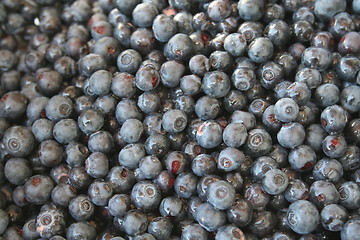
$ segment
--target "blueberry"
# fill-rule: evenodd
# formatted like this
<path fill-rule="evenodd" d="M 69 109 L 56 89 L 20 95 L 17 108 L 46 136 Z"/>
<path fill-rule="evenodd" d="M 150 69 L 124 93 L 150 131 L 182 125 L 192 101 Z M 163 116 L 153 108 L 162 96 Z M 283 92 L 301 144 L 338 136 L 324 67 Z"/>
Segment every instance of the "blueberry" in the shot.
<path fill-rule="evenodd" d="M 318 69 L 320 71 L 326 70 L 330 65 L 331 63 L 331 52 L 323 48 L 314 47 L 310 47 L 305 49 L 302 55 L 302 63 L 307 67 Z"/>
<path fill-rule="evenodd" d="M 28 178 L 32 176 L 32 172 L 33 172 L 29 161 L 23 158 L 10 158 L 5 164 L 4 169 L 4 173 L 5 177 L 11 184 L 16 185 L 20 185 L 24 184 L 27 179 Z"/>
<path fill-rule="evenodd" d="M 157 217 L 150 221 L 148 228 L 148 232 L 152 235 L 157 239 L 162 240 L 169 239 L 170 236 L 173 228 L 173 226 L 169 219 L 165 217 Z"/>
<path fill-rule="evenodd" d="M 327 134 L 320 124 L 311 124 L 306 130 L 306 136 L 305 143 L 310 146 L 314 150 L 318 153 L 321 149 L 322 151 L 322 143 L 323 139 L 327 136 Z"/>
<path fill-rule="evenodd" d="M 59 57 L 54 63 L 54 70 L 55 70 L 60 73 L 63 77 L 63 78 L 67 79 L 73 77 L 74 77 L 77 72 L 77 70 L 75 60 L 67 56 L 61 56 L 63 57 Z"/>
<path fill-rule="evenodd" d="M 156 238 L 152 235 L 148 233 L 143 233 L 143 234 L 135 236 L 133 239 L 136 240 L 156 240 Z"/>
<path fill-rule="evenodd" d="M 157 70 L 150 67 L 141 67 L 137 72 L 135 77 L 135 81 L 136 87 L 143 91 L 148 91 L 153 89 L 157 87 L 160 81 L 160 75 L 158 71 Z"/>
<path fill-rule="evenodd" d="M 85 168 L 87 172 L 91 177 L 96 178 L 101 178 L 106 176 L 109 170 L 109 162 L 107 157 L 104 153 L 98 152 L 93 152 L 95 153 L 91 153 L 87 159 L 85 161 Z"/>
<path fill-rule="evenodd" d="M 215 51 L 210 54 L 209 59 L 210 65 L 212 69 L 217 70 L 224 71 L 228 71 L 232 66 L 232 59 L 230 54 L 226 51 Z"/>
<path fill-rule="evenodd" d="M 305 145 L 300 145 L 290 150 L 288 158 L 288 160 L 292 168 L 293 169 L 297 171 L 303 172 L 304 171 L 308 171 L 312 169 L 316 161 L 317 156 L 315 152 L 312 148 L 311 146 Z"/>
<path fill-rule="evenodd" d="M 235 240 L 245 239 L 245 236 L 241 229 L 237 227 L 230 225 L 226 225 L 220 228 L 219 228 L 215 236 L 215 239 L 218 240 L 224 239 Z"/>
<path fill-rule="evenodd" d="M 271 61 L 270 61 L 263 64 L 258 71 L 258 76 L 259 74 L 261 84 L 264 88 L 269 89 L 270 89 L 274 88 L 276 84 L 280 82 L 283 78 L 284 74 L 284 72 L 281 66 Z"/>
<path fill-rule="evenodd" d="M 122 217 L 130 208 L 130 203 L 131 201 L 129 196 L 125 194 L 114 194 L 109 200 L 108 205 L 108 209 L 112 216 L 117 217 Z"/>
<path fill-rule="evenodd" d="M 330 231 L 340 231 L 346 222 L 348 217 L 348 214 L 346 210 L 341 206 L 337 204 L 329 204 L 331 205 L 327 205 L 322 209 L 320 214 L 322 226 L 326 229 Z"/>
<path fill-rule="evenodd" d="M 119 154 L 118 158 L 121 165 L 130 169 L 133 169 L 137 168 L 140 161 L 145 155 L 145 152 L 144 145 L 139 143 L 135 143 L 133 144 L 129 144 L 122 149 L 119 153 Z"/>
<path fill-rule="evenodd" d="M 101 128 L 104 124 L 104 118 L 102 114 L 98 111 L 90 109 L 84 111 L 80 114 L 78 118 L 77 125 L 83 133 L 89 135 L 101 129 Z"/>
<path fill-rule="evenodd" d="M 51 192 L 54 187 L 54 183 L 53 182 L 49 176 L 41 175 L 34 175 L 28 179 L 25 183 L 25 189 L 24 187 L 25 195 L 26 199 L 31 203 L 38 205 L 42 205 L 43 204 L 50 199 Z"/>
<path fill-rule="evenodd" d="M 324 206 L 328 204 L 337 203 L 339 200 L 340 195 L 335 186 L 333 183 L 322 180 L 318 180 L 318 181 L 313 182 L 310 188 L 309 196 L 308 199 L 319 208 L 323 208 Z"/>
<path fill-rule="evenodd" d="M 293 231 L 299 234 L 306 234 L 310 233 L 314 231 L 318 225 L 320 221 L 320 216 L 318 211 L 314 205 L 310 202 L 305 200 L 297 200 L 289 206 L 287 213 L 287 220 L 288 224 Z"/>
<path fill-rule="evenodd" d="M 290 122 L 292 123 L 287 123 L 282 126 L 280 130 L 277 134 L 277 139 L 282 146 L 287 148 L 291 148 L 296 147 L 302 144 L 305 139 L 305 131 L 304 127 L 300 124 L 296 122 Z"/>
<path fill-rule="evenodd" d="M 341 91 L 340 98 L 340 102 L 343 108 L 349 112 L 352 113 L 358 112 L 360 109 L 360 99 L 358 98 L 360 91 L 360 87 L 356 85 L 352 85 L 347 87 L 346 87 Z"/>
<path fill-rule="evenodd" d="M 121 19 L 120 21 L 120 22 L 113 24 L 114 26 L 113 36 L 119 43 L 122 47 L 130 47 L 130 41 L 133 30 L 133 29 L 129 23 L 125 22 L 121 22 Z M 110 14 L 112 13 L 109 14 L 109 21 L 111 21 L 110 16 L 114 16 Z M 120 19 L 122 18 L 120 17 L 119 17 L 115 19 Z M 120 13 L 119 13 L 119 14 L 123 15 Z"/>
<path fill-rule="evenodd" d="M 295 101 L 299 105 L 304 105 L 308 103 L 311 97 L 311 91 L 305 83 L 297 82 L 293 82 L 295 83 L 290 84 L 287 89 L 287 95 Z"/>
<path fill-rule="evenodd" d="M 103 56 L 99 54 L 93 53 L 91 53 L 86 55 L 81 58 L 80 59 L 78 63 L 79 72 L 83 75 L 89 77 L 95 72 L 99 70 L 102 70 L 106 69 L 107 64 Z"/>
<path fill-rule="evenodd" d="M 9 216 L 5 211 L 0 209 L 0 224 L 1 222 L 0 227 L 1 225 L 0 229 L 0 233 L 2 234 L 6 231 L 10 221 Z"/>
<path fill-rule="evenodd" d="M 281 127 L 281 121 L 275 116 L 274 109 L 274 105 L 269 105 L 263 113 L 262 116 L 262 121 L 266 128 L 267 129 L 274 132 L 279 130 Z"/>
<path fill-rule="evenodd" d="M 254 210 L 255 209 L 261 209 L 263 208 L 269 203 L 270 199 L 270 195 L 265 192 L 262 187 L 261 184 L 257 183 L 252 183 L 254 184 L 250 184 L 245 190 L 244 198 L 250 202 Z"/>
<path fill-rule="evenodd" d="M 121 124 L 125 122 L 127 119 L 134 118 L 141 120 L 142 118 L 142 114 L 135 102 L 135 101 L 128 99 L 124 99 L 118 103 L 116 107 L 115 114 L 116 118 Z"/>
<path fill-rule="evenodd" d="M 192 160 L 191 167 L 194 174 L 200 177 L 214 173 L 216 169 L 216 164 L 215 160 L 211 155 L 205 154 L 201 154 L 197 156 Z"/>
<path fill-rule="evenodd" d="M 23 237 L 26 239 L 35 239 L 39 237 L 39 233 L 37 232 L 36 231 L 36 217 L 33 217 L 26 221 L 22 229 L 23 233 Z"/>
<path fill-rule="evenodd" d="M 65 149 L 65 161 L 72 167 L 83 165 L 83 164 L 85 161 L 85 160 L 89 154 L 89 152 L 88 148 L 84 145 L 80 143 L 76 142 L 72 142 L 68 144 Z"/>
<path fill-rule="evenodd" d="M 349 145 L 347 148 L 346 152 L 343 157 L 339 158 L 338 160 L 341 164 L 344 170 L 347 171 L 352 171 L 358 169 L 359 165 L 360 155 L 360 148 L 357 148 L 359 147 L 353 145 Z"/>
<path fill-rule="evenodd" d="M 11 51 L 4 49 L 3 48 L 0 52 L 1 59 L 2 59 L 0 63 L 0 69 L 3 71 L 7 71 L 13 68 L 15 65 L 17 61 L 15 54 L 14 55 Z"/>
<path fill-rule="evenodd" d="M 30 123 L 34 123 L 35 121 L 39 119 L 43 116 L 45 107 L 49 99 L 46 97 L 35 97 L 35 98 L 31 100 L 27 106 L 26 114 Z"/>
<path fill-rule="evenodd" d="M 136 51 L 132 49 L 128 49 L 120 53 L 120 54 L 117 59 L 117 65 L 120 72 L 126 72 L 131 74 L 135 74 L 137 70 L 138 70 L 142 60 L 141 55 Z"/>
<path fill-rule="evenodd" d="M 330 181 L 336 183 L 340 180 L 343 175 L 343 168 L 340 162 L 334 159 L 330 159 L 324 158 L 316 162 L 313 169 L 313 176 L 315 180 L 325 180 Z"/>
<path fill-rule="evenodd" d="M 197 193 L 200 198 L 205 201 L 207 200 L 207 189 L 209 185 L 210 184 L 215 181 L 217 181 L 221 180 L 219 176 L 213 175 L 208 175 L 203 177 L 198 181 L 197 186 Z"/>
<path fill-rule="evenodd" d="M 174 174 L 178 174 L 183 172 L 185 171 L 187 166 L 188 166 L 188 160 L 189 162 L 188 156 L 184 153 L 180 151 L 173 151 L 168 154 L 165 160 L 165 165 L 168 171 L 170 171 Z"/>
<path fill-rule="evenodd" d="M 164 51 L 165 55 L 170 59 L 181 60 L 189 59 L 193 53 L 194 50 L 193 43 L 190 38 L 186 35 L 182 33 L 178 33 L 171 37 L 165 46 Z"/>
<path fill-rule="evenodd" d="M 227 125 L 223 132 L 223 140 L 226 145 L 230 147 L 238 147 L 242 146 L 245 142 L 248 135 L 247 132 L 246 127 L 241 123 L 231 123 Z"/>
<path fill-rule="evenodd" d="M 137 28 L 132 34 L 130 38 L 130 44 L 131 48 L 137 51 L 141 54 L 146 54 L 150 52 L 154 49 L 155 44 L 155 40 L 153 32 L 149 29 L 145 28 Z"/>
<path fill-rule="evenodd" d="M 334 135 L 329 135 L 326 137 L 324 139 L 322 143 L 322 148 L 324 153 L 330 158 L 338 158 L 344 156 L 344 155 L 346 152 L 347 148 L 347 144 L 345 139 L 343 136 L 336 134 L 332 134 Z"/>
<path fill-rule="evenodd" d="M 227 52 L 233 56 L 237 57 L 238 56 L 242 56 L 247 46 L 246 40 L 244 36 L 239 33 L 232 33 L 227 36 L 224 41 L 224 48 Z"/>
<path fill-rule="evenodd" d="M 96 41 L 93 46 L 93 51 L 95 54 L 99 54 L 103 56 L 105 60 L 110 62 L 116 61 L 116 59 L 118 56 L 120 52 L 120 49 L 118 41 L 114 38 L 109 36 L 104 36 Z"/>
<path fill-rule="evenodd" d="M 221 143 L 222 139 L 222 131 L 221 127 L 216 121 L 212 120 L 207 120 L 198 127 L 196 134 L 196 140 L 202 147 L 207 148 L 212 148 L 216 147 Z"/>
<path fill-rule="evenodd" d="M 77 195 L 77 191 L 75 187 L 74 187 L 69 184 L 65 183 L 61 183 L 57 185 L 56 185 L 52 191 L 51 194 L 51 199 L 56 206 L 64 207 L 68 207 L 69 206 L 69 202 Z"/>
<path fill-rule="evenodd" d="M 227 215 L 228 221 L 238 227 L 243 227 L 249 224 L 253 214 L 253 207 L 249 201 L 245 199 L 240 199 L 235 201 L 233 205 L 227 210 Z"/>
<path fill-rule="evenodd" d="M 155 177 L 153 181 L 158 185 L 163 192 L 167 192 L 173 188 L 175 179 L 173 175 L 170 171 L 166 170 L 163 170 Z"/>
<path fill-rule="evenodd" d="M 161 216 L 171 218 L 176 222 L 178 222 L 183 219 L 186 215 L 186 205 L 184 201 L 182 199 L 175 196 L 170 196 L 162 199 L 159 207 L 159 211 L 161 215 Z"/>
<path fill-rule="evenodd" d="M 244 146 L 245 148 L 245 153 L 250 155 L 254 157 L 258 157 L 264 155 L 265 155 L 270 152 L 272 143 L 272 140 L 270 134 L 265 130 L 261 128 L 257 129 L 253 129 L 249 131 L 248 132 L 248 136 Z"/>
<path fill-rule="evenodd" d="M 230 15 L 231 11 L 231 7 L 229 2 L 225 1 L 217 0 L 210 3 L 207 9 L 207 12 L 210 18 L 211 19 L 216 22 L 223 20 Z"/>
<path fill-rule="evenodd" d="M 275 46 L 281 46 L 289 41 L 290 37 L 290 28 L 286 22 L 280 19 L 275 19 L 272 21 L 265 27 L 264 32 L 264 36 L 269 38 Z"/>
<path fill-rule="evenodd" d="M 124 193 L 129 191 L 135 183 L 136 181 L 135 177 L 134 172 L 124 167 L 120 166 L 115 166 L 110 169 L 110 170 L 106 178 L 111 184 L 113 188 L 114 193 Z"/>
<path fill-rule="evenodd" d="M 134 76 L 130 74 L 125 72 L 121 72 L 121 73 L 118 72 L 114 74 L 111 84 L 111 89 L 112 93 L 119 97 L 128 98 L 132 97 L 135 93 L 136 91 L 135 80 Z"/>
<path fill-rule="evenodd" d="M 294 22 L 299 22 L 297 21 L 305 20 L 312 24 L 314 24 L 315 20 L 315 16 L 313 12 L 309 7 L 300 7 L 293 13 L 292 18 Z"/>
<path fill-rule="evenodd" d="M 180 173 L 176 178 L 174 184 L 174 189 L 176 193 L 179 197 L 187 199 L 191 197 L 196 191 L 197 183 L 198 180 L 196 175 L 190 172 L 183 172 L 185 173 Z"/>
<path fill-rule="evenodd" d="M 262 116 L 264 112 L 270 104 L 268 101 L 262 98 L 257 98 L 253 100 L 248 107 L 248 111 L 254 115 L 258 118 L 262 118 Z"/>
<path fill-rule="evenodd" d="M 148 155 L 154 155 L 158 157 L 162 157 L 162 156 L 166 155 L 169 150 L 169 141 L 166 136 L 156 133 L 157 134 L 153 134 L 148 137 L 145 142 L 144 145 L 145 150 Z"/>
<path fill-rule="evenodd" d="M 125 0 L 116 0 L 115 3 L 116 6 L 118 10 L 122 13 L 126 15 L 130 15 L 135 7 L 137 7 L 135 6 L 141 2 L 142 1 L 138 0 L 132 1 L 129 2 Z"/>
<path fill-rule="evenodd" d="M 41 213 L 37 216 L 36 225 L 36 231 L 39 233 L 40 237 L 49 238 L 55 235 L 60 235 L 64 233 L 65 227 L 65 218 L 63 214 L 60 210 L 54 209 L 49 209 L 51 210 L 46 210 L 39 212 Z"/>
<path fill-rule="evenodd" d="M 359 219 L 355 218 L 356 219 L 352 219 L 346 222 L 344 226 L 342 227 L 341 232 L 341 239 L 345 240 L 349 240 L 353 238 L 355 237 L 353 236 L 358 236 L 359 233 L 360 223 Z"/>
<path fill-rule="evenodd" d="M 346 134 L 347 134 L 346 138 L 350 140 L 351 142 L 355 143 L 359 143 L 360 141 L 360 137 L 359 132 L 358 130 L 360 125 L 358 124 L 360 123 L 359 118 L 357 118 L 352 120 L 351 120 L 348 124 L 346 128 Z"/>
<path fill-rule="evenodd" d="M 54 125 L 53 130 L 53 135 L 56 141 L 60 142 L 58 143 L 66 144 L 70 142 L 75 141 L 77 140 L 80 134 L 79 128 L 76 122 L 72 119 L 62 119 Z"/>
<path fill-rule="evenodd" d="M 246 127 L 247 131 L 248 131 L 254 128 L 256 124 L 256 119 L 254 115 L 253 114 L 246 111 L 236 110 L 231 115 L 229 121 L 231 123 L 241 123 Z"/>
<path fill-rule="evenodd" d="M 88 189 L 88 194 L 89 198 L 93 204 L 99 206 L 103 206 L 107 205 L 108 202 L 111 197 L 112 197 L 113 193 L 113 189 L 111 184 L 105 181 L 101 180 L 95 180 L 95 181 L 91 183 Z"/>
<path fill-rule="evenodd" d="M 197 54 L 190 58 L 189 63 L 189 68 L 192 73 L 197 75 L 202 76 L 207 72 L 210 70 L 210 65 L 209 60 L 206 56 L 201 54 Z"/>
<path fill-rule="evenodd" d="M 248 50 L 248 55 L 251 60 L 257 63 L 262 63 L 268 61 L 272 57 L 274 49 L 273 42 L 272 44 L 271 40 L 265 37 L 258 37 L 253 40 L 250 44 Z"/>
<path fill-rule="evenodd" d="M 91 178 L 87 173 L 84 167 L 82 166 L 75 166 L 77 167 L 73 167 L 70 172 L 69 177 L 71 185 L 78 189 L 83 189 L 87 187 L 91 184 Z"/>
<path fill-rule="evenodd" d="M 48 69 L 44 68 L 46 69 L 41 68 L 36 71 L 36 74 L 37 86 L 41 92 L 48 96 L 52 96 L 56 94 L 61 90 L 63 82 L 63 79 L 60 73 L 56 71 Z"/>
<path fill-rule="evenodd" d="M 133 9 L 132 14 L 133 21 L 137 26 L 142 27 L 149 27 L 151 26 L 154 19 L 157 15 L 158 13 L 157 9 L 155 5 L 151 3 L 140 3 Z"/>
<path fill-rule="evenodd" d="M 314 12 L 315 14 L 320 20 L 325 21 L 329 20 L 329 19 L 337 13 L 340 12 L 344 11 L 346 7 L 346 1 L 340 0 L 336 0 L 329 3 L 327 1 L 321 0 L 316 2 L 314 6 Z"/>
<path fill-rule="evenodd" d="M 164 113 L 162 120 L 162 125 L 165 131 L 172 133 L 176 133 L 180 132 L 184 130 L 187 124 L 187 117 L 184 111 L 176 109 L 172 109 Z"/>
<path fill-rule="evenodd" d="M 225 73 L 221 71 L 211 71 L 213 72 L 208 72 L 204 75 L 202 83 L 203 85 L 203 91 L 208 95 L 213 96 L 217 98 L 220 98 L 226 96 L 230 89 L 230 81 L 229 76 Z"/>
<path fill-rule="evenodd" d="M 0 101 L 0 117 L 3 117 L 12 120 L 20 117 L 26 113 L 27 105 L 28 105 L 28 101 L 24 94 L 21 93 L 17 91 L 6 92 L 1 98 Z"/>
<path fill-rule="evenodd" d="M 96 236 L 96 229 L 88 222 L 83 221 L 81 222 L 76 222 L 70 225 L 66 233 L 66 239 L 73 240 L 80 238 L 85 239 L 91 240 L 95 240 Z"/>
<path fill-rule="evenodd" d="M 278 168 L 278 164 L 275 159 L 272 158 L 267 156 L 261 156 L 254 161 L 251 167 L 251 172 L 252 178 L 254 182 L 261 182 L 263 178 L 267 171 Z"/>
<path fill-rule="evenodd" d="M 162 42 L 166 42 L 177 33 L 177 27 L 176 23 L 173 18 L 170 17 L 163 14 L 160 14 L 155 17 L 152 25 L 152 29 L 154 33 L 154 37 L 159 41 Z"/>
<path fill-rule="evenodd" d="M 53 121 L 57 121 L 62 119 L 69 118 L 73 111 L 73 104 L 71 100 L 67 97 L 58 95 L 54 95 L 56 96 L 51 97 L 46 106 L 45 107 L 46 116 L 51 120 Z"/>
<path fill-rule="evenodd" d="M 206 191 L 207 198 L 209 203 L 213 205 L 216 209 L 222 210 L 226 210 L 227 209 L 234 203 L 235 199 L 235 190 L 233 186 L 229 183 L 225 181 L 221 180 L 220 181 L 216 181 L 212 183 L 210 183 Z"/>
<path fill-rule="evenodd" d="M 182 230 L 181 235 L 181 239 L 184 240 L 189 240 L 195 237 L 199 240 L 204 240 L 208 239 L 208 233 L 203 227 L 198 224 L 194 223 L 195 224 L 190 224 L 188 225 Z"/>
<path fill-rule="evenodd" d="M 360 35 L 358 32 L 352 31 L 342 36 L 338 44 L 338 49 L 339 53 L 343 55 L 350 54 L 358 54 L 360 50 L 359 46 L 358 46 L 357 42 L 360 37 Z"/>
<path fill-rule="evenodd" d="M 189 35 L 194 31 L 191 23 L 192 21 L 192 17 L 193 17 L 189 10 L 185 11 L 181 11 L 175 14 L 173 18 L 177 26 L 177 29 L 179 33 L 181 33 Z M 171 6 L 172 4 L 170 3 L 175 1 L 174 0 L 170 0 L 169 2 Z M 182 1 L 185 2 L 187 1 Z"/>
<path fill-rule="evenodd" d="M 201 97 L 197 100 L 195 105 L 195 109 L 194 109 L 197 116 L 202 120 L 206 120 L 215 119 L 220 112 L 221 108 L 220 101 L 216 98 L 212 96 L 204 95 L 206 96 Z"/>
<path fill-rule="evenodd" d="M 22 126 L 13 126 L 9 128 L 4 132 L 4 133 L 2 141 L 3 141 L 6 150 L 7 152 L 15 157 L 24 157 L 28 155 L 33 150 L 35 143 L 34 135 L 32 133 L 29 129 Z"/>
<path fill-rule="evenodd" d="M 355 183 L 351 181 L 346 182 L 342 183 L 338 189 L 340 196 L 339 204 L 350 210 L 353 209 L 357 209 L 360 204 L 359 195 L 360 197 L 360 190 L 359 186 Z"/>
<path fill-rule="evenodd" d="M 142 135 L 143 131 L 143 125 L 139 120 L 135 119 L 127 119 L 123 124 L 121 128 L 120 133 L 125 142 L 130 143 L 135 143 L 139 141 Z"/>
<path fill-rule="evenodd" d="M 326 83 L 328 84 L 323 84 L 318 86 L 315 91 L 314 96 L 316 102 L 319 106 L 324 107 L 329 107 L 339 102 L 340 98 L 340 91 L 338 87 L 334 84 Z"/>
<path fill-rule="evenodd" d="M 267 211 L 261 210 L 257 212 L 254 212 L 252 221 L 250 222 L 249 227 L 250 231 L 257 236 L 262 237 L 268 235 L 273 231 L 276 226 L 275 221 L 276 223 L 276 217 L 274 213 Z"/>
<path fill-rule="evenodd" d="M 90 91 L 95 94 L 98 95 L 102 96 L 108 94 L 110 91 L 112 78 L 112 74 L 109 72 L 105 70 L 99 70 L 95 72 L 94 72 L 89 79 L 89 91 Z"/>
<path fill-rule="evenodd" d="M 90 218 L 94 213 L 95 209 L 94 205 L 87 196 L 80 194 L 75 197 L 69 202 L 69 212 L 70 214 L 75 220 L 80 221 L 84 221 Z"/>
<path fill-rule="evenodd" d="M 299 179 L 292 179 L 294 180 L 290 180 L 287 188 L 284 193 L 284 195 L 287 201 L 291 203 L 292 203 L 298 200 L 306 200 L 308 196 L 309 192 L 309 189 L 306 183 Z"/>
<path fill-rule="evenodd" d="M 247 67 L 240 67 L 236 68 L 231 77 L 231 80 L 233 84 L 238 90 L 242 91 L 246 91 L 254 87 L 256 81 L 256 77 L 255 72 L 251 69 Z"/>
<path fill-rule="evenodd" d="M 224 98 L 223 102 L 225 110 L 230 113 L 234 112 L 235 110 L 239 110 L 244 109 L 247 103 L 247 99 L 245 95 L 240 91 L 236 90 L 230 90 L 229 92 Z"/>
<path fill-rule="evenodd" d="M 291 98 L 281 98 L 275 103 L 274 108 L 274 113 L 277 119 L 278 119 L 283 122 L 289 122 L 293 121 L 297 118 L 299 111 L 299 107 L 297 103 Z"/>
<path fill-rule="evenodd" d="M 235 148 L 231 147 L 227 147 L 221 151 L 218 157 L 218 159 L 217 166 L 219 170 L 226 171 L 232 171 L 238 169 L 240 166 L 245 160 L 245 156 L 243 152 Z"/>
<path fill-rule="evenodd" d="M 262 185 L 264 189 L 268 194 L 275 195 L 279 194 L 285 191 L 288 185 L 288 178 L 286 174 L 282 171 L 278 169 L 271 169 L 265 173 L 263 178 L 262 181 Z"/>
<path fill-rule="evenodd" d="M 57 184 L 64 183 L 68 183 L 69 181 L 69 175 L 71 171 L 71 169 L 69 165 L 62 163 L 59 164 L 51 168 L 50 172 L 50 176 L 55 183 Z"/>
<path fill-rule="evenodd" d="M 214 231 L 218 229 L 225 224 L 226 220 L 226 215 L 223 211 L 217 210 L 209 203 L 202 203 L 196 210 L 196 219 L 200 225 L 208 231 Z"/>
<path fill-rule="evenodd" d="M 246 21 L 256 21 L 260 19 L 263 16 L 264 12 L 265 3 L 261 0 L 257 0 L 254 2 L 247 0 L 240 0 L 238 3 L 237 7 L 240 17 Z"/>

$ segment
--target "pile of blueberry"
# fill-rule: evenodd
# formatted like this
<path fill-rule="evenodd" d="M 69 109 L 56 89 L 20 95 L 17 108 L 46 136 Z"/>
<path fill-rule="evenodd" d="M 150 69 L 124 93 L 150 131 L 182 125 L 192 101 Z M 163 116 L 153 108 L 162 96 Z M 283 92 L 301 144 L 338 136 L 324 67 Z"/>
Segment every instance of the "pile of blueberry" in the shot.
<path fill-rule="evenodd" d="M 0 240 L 42 239 L 59 240 L 257 240 L 360 240 L 360 0 L 0 0 Z"/>

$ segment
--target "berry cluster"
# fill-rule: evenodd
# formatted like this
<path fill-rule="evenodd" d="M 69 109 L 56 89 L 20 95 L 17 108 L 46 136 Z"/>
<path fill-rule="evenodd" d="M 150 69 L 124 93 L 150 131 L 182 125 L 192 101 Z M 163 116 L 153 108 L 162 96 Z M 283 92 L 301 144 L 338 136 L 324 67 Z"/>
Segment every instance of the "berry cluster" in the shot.
<path fill-rule="evenodd" d="M 257 240 L 356 240 L 360 237 L 360 0 L 0 0 L 0 240 L 42 239 L 97 240 Z"/>

